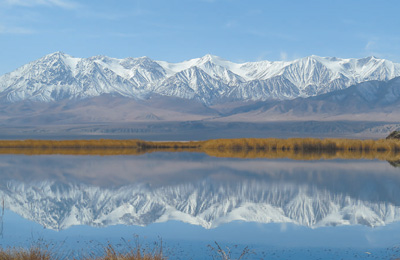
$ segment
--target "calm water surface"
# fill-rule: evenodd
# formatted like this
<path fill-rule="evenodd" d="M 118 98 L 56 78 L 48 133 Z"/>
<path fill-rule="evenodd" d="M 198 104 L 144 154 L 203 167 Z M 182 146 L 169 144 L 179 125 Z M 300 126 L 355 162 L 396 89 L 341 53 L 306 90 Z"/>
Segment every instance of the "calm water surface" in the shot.
<path fill-rule="evenodd" d="M 314 161 L 215 158 L 195 153 L 155 153 L 138 156 L 55 156 L 0 155 L 0 199 L 4 202 L 0 230 L 0 244 L 4 246 L 28 247 L 33 244 L 44 243 L 63 257 L 67 257 L 100 253 L 109 242 L 121 251 L 139 243 L 150 251 L 162 241 L 165 254 L 171 259 L 212 259 L 218 255 L 208 245 L 216 247 L 215 241 L 226 251 L 230 248 L 234 257 L 238 256 L 247 245 L 250 250 L 247 259 L 393 259 L 400 256 L 400 170 L 383 161 L 344 160 Z"/>

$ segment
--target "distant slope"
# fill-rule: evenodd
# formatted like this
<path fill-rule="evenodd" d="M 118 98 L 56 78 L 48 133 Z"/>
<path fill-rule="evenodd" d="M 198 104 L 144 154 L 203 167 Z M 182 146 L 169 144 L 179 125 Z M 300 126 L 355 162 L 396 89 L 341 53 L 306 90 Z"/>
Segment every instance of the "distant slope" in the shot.
<path fill-rule="evenodd" d="M 219 112 L 207 107 L 202 103 L 171 97 L 163 97 L 156 95 L 151 96 L 146 100 L 137 100 L 121 96 L 103 94 L 103 95 L 82 100 L 64 100 L 56 102 L 43 102 L 22 101 L 6 104 L 0 104 L 0 125 L 42 125 L 55 124 L 59 125 L 68 124 L 118 123 L 156 121 L 183 121 L 200 120 L 219 116 Z"/>
<path fill-rule="evenodd" d="M 279 102 L 261 102 L 233 109 L 225 118 L 225 120 L 236 120 L 243 121 L 244 119 L 257 121 L 262 120 L 267 121 L 281 118 L 287 120 L 293 119 L 298 120 L 311 119 L 318 120 L 325 119 L 330 120 L 347 119 L 351 120 L 390 121 L 400 121 L 400 76 L 387 82 L 373 81 L 366 82 L 355 85 L 343 90 L 334 91 L 329 93 L 320 95 L 315 97 L 303 98 Z"/>

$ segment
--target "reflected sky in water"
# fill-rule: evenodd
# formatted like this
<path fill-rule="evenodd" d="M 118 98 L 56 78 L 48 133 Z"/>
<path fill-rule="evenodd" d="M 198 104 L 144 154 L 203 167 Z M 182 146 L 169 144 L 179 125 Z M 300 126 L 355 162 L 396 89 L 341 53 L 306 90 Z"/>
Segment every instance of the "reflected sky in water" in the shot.
<path fill-rule="evenodd" d="M 52 242 L 69 250 L 84 251 L 89 246 L 95 248 L 111 242 L 122 247 L 137 234 L 144 244 L 150 245 L 161 237 L 169 249 L 170 259 L 209 259 L 213 253 L 207 246 L 215 241 L 224 246 L 238 245 L 237 251 L 248 245 L 256 254 L 250 256 L 251 259 L 281 259 L 290 258 L 323 259 L 352 258 L 385 258 L 397 255 L 397 247 L 400 243 L 400 170 L 383 161 L 356 160 L 307 161 L 251 159 L 213 158 L 203 154 L 191 153 L 154 153 L 137 156 L 40 156 L 6 155 L 0 156 L 0 198 L 4 199 L 4 210 L 1 244 L 5 246 L 26 246 L 39 239 Z"/>

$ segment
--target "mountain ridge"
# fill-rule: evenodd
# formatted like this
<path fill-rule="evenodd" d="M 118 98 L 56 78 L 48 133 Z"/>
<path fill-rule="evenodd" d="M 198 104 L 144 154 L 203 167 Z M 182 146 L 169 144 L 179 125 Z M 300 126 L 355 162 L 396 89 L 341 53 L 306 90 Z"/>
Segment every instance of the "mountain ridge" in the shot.
<path fill-rule="evenodd" d="M 400 76 L 386 82 L 376 81 L 369 81 L 360 83 L 341 90 L 334 91 L 316 96 L 305 98 L 298 98 L 291 100 L 268 102 L 258 102 L 254 104 L 246 105 L 236 108 L 229 112 L 226 117 L 234 120 L 238 117 L 244 117 L 253 118 L 252 115 L 257 115 L 260 121 L 263 118 L 280 117 L 288 119 L 296 117 L 300 119 L 311 118 L 322 120 L 324 119 L 335 120 L 339 120 L 335 117 L 350 118 L 353 114 L 353 120 L 358 120 L 356 115 L 363 115 L 371 120 L 375 120 L 380 121 L 385 120 L 390 121 L 390 118 L 395 121 L 396 117 L 399 118 L 400 104 Z"/>
<path fill-rule="evenodd" d="M 290 61 L 266 61 L 235 63 L 210 54 L 197 58 L 177 63 L 171 63 L 164 61 L 156 61 L 146 57 L 117 59 L 104 56 L 95 56 L 87 58 L 76 58 L 61 52 L 57 52 L 42 57 L 0 77 L 0 98 L 10 102 L 25 100 L 32 100 L 36 102 L 46 102 L 67 99 L 83 99 L 104 94 L 117 94 L 139 100 L 143 100 L 154 94 L 199 101 L 209 106 L 224 101 L 256 101 L 289 100 L 300 97 L 306 97 L 315 96 L 337 90 L 344 89 L 352 85 L 370 80 L 387 81 L 400 75 L 400 64 L 386 60 L 373 57 L 358 59 L 345 59 L 310 56 Z"/>

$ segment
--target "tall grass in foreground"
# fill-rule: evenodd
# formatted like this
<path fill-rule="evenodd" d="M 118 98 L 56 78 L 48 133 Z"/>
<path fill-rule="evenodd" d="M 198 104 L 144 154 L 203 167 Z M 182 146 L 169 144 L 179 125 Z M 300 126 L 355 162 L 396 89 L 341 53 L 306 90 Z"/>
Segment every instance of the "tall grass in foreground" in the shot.
<path fill-rule="evenodd" d="M 84 260 L 167 260 L 167 258 L 163 256 L 163 249 L 162 245 L 154 250 L 150 253 L 147 252 L 139 246 L 132 248 L 128 246 L 128 252 L 119 252 L 110 244 L 104 248 L 100 256 L 88 256 L 74 257 L 64 256 L 58 257 L 56 253 L 45 247 L 36 246 L 29 249 L 16 248 L 6 249 L 0 249 L 0 260 L 59 260 L 63 259 Z M 229 247 L 222 247 L 215 241 L 215 246 L 211 245 L 208 245 L 211 254 L 211 258 L 215 260 L 243 260 L 256 252 L 250 250 L 248 246 L 244 247 L 241 251 L 238 251 L 238 246 L 236 245 L 231 248 Z"/>
<path fill-rule="evenodd" d="M 202 152 L 211 156 L 222 157 L 251 158 L 286 158 L 302 160 L 333 159 L 337 158 L 348 159 L 376 159 L 394 161 L 400 160 L 400 140 L 372 140 L 338 139 L 296 138 L 285 139 L 265 138 L 267 139 L 255 138 L 243 138 L 239 139 L 218 139 L 203 141 L 175 142 L 153 142 L 138 140 L 111 140 L 107 139 L 93 140 L 30 140 L 0 141 L 0 154 L 26 154 L 30 155 L 43 154 L 99 155 L 138 155 L 151 152 Z"/>
<path fill-rule="evenodd" d="M 116 251 L 113 246 L 109 245 L 104 249 L 103 255 L 97 256 L 92 256 L 76 258 L 71 259 L 82 260 L 167 260 L 162 254 L 162 249 L 154 253 L 148 253 L 140 248 L 135 248 L 123 253 Z M 56 256 L 56 252 L 43 248 L 39 247 L 33 247 L 29 249 L 16 248 L 6 249 L 0 249 L 0 260 L 54 260 L 65 259 L 64 257 L 60 257 Z"/>
<path fill-rule="evenodd" d="M 144 252 L 144 251 L 139 248 L 132 249 L 128 252 L 122 253 L 116 251 L 113 246 L 109 245 L 105 248 L 105 250 L 104 254 L 105 255 L 92 258 L 83 258 L 83 260 L 163 260 L 167 259 L 162 256 L 162 250 L 154 254 Z"/>
<path fill-rule="evenodd" d="M 235 258 L 232 256 L 233 252 L 232 248 L 228 247 L 224 248 L 220 246 L 218 242 L 214 241 L 215 246 L 211 245 L 208 245 L 208 247 L 213 254 L 211 256 L 213 260 L 219 259 L 224 260 L 234 260 L 232 259 L 238 260 L 242 260 L 247 259 L 248 256 L 255 253 L 254 251 L 250 250 L 248 246 L 244 247 L 239 255 Z M 237 245 L 233 246 L 236 250 L 237 246 Z"/>
<path fill-rule="evenodd" d="M 15 248 L 9 249 L 0 249 L 0 260 L 50 260 L 54 259 L 50 251 L 34 247 L 26 250 L 24 249 L 19 249 Z"/>

